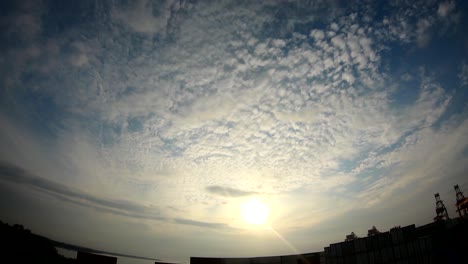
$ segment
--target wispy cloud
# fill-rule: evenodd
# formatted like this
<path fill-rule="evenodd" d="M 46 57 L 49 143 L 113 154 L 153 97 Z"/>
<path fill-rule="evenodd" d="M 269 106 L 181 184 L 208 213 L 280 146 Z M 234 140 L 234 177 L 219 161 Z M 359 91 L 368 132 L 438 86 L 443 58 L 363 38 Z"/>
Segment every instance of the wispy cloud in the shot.
<path fill-rule="evenodd" d="M 183 1 L 175 1 L 171 0 L 167 1 L 161 1 L 156 3 L 152 1 L 143 0 L 139 0 L 131 3 L 113 7 L 112 13 L 112 17 L 115 21 L 120 22 L 135 32 L 149 34 L 159 34 L 165 37 L 169 30 L 170 32 L 171 23 L 174 23 L 176 19 L 177 13 L 183 4 Z"/>
<path fill-rule="evenodd" d="M 221 223 L 213 223 L 180 218 L 170 218 L 161 216 L 157 209 L 145 207 L 130 201 L 124 200 L 107 199 L 95 196 L 48 180 L 31 174 L 24 170 L 16 166 L 4 162 L 0 162 L 0 179 L 22 185 L 28 186 L 51 195 L 63 201 L 73 203 L 82 206 L 89 207 L 99 211 L 109 213 L 135 218 L 139 218 L 162 221 L 170 222 L 178 224 L 189 225 L 201 227 L 224 229 L 231 229 L 228 225 Z"/>
<path fill-rule="evenodd" d="M 209 186 L 205 189 L 210 193 L 226 197 L 238 197 L 251 196 L 259 193 L 256 192 L 250 191 L 245 191 L 228 187 L 216 186 Z"/>
<path fill-rule="evenodd" d="M 174 222 L 178 224 L 189 225 L 201 227 L 213 228 L 218 229 L 230 229 L 232 228 L 227 225 L 222 223 L 213 223 L 198 221 L 196 221 L 188 219 L 181 219 L 178 218 L 174 219 Z"/>
<path fill-rule="evenodd" d="M 467 86 L 468 84 L 468 64 L 464 62 L 462 65 L 462 66 L 458 75 L 460 82 L 462 86 Z"/>
<path fill-rule="evenodd" d="M 451 1 L 448 1 L 440 3 L 437 12 L 437 14 L 442 17 L 445 17 L 451 13 L 455 8 L 455 2 Z"/>

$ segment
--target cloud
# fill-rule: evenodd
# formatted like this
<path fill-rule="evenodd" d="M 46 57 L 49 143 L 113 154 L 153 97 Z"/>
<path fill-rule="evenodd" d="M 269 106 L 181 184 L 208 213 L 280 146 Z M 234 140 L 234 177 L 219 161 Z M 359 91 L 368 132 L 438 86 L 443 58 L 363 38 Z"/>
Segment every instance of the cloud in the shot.
<path fill-rule="evenodd" d="M 452 1 L 448 1 L 440 3 L 438 8 L 437 13 L 439 16 L 444 17 L 448 16 L 455 8 L 455 3 Z"/>
<path fill-rule="evenodd" d="M 170 29 L 171 19 L 174 19 L 174 14 L 181 8 L 180 1 L 175 1 L 171 0 L 165 1 L 160 1 L 156 3 L 146 0 L 139 0 L 127 5 L 119 6 L 114 8 L 112 12 L 112 17 L 118 22 L 120 22 L 135 32 L 149 34 L 158 34 L 165 36 Z"/>
<path fill-rule="evenodd" d="M 177 224 L 189 225 L 201 227 L 224 229 L 231 229 L 228 225 L 220 223 L 213 223 L 180 218 L 168 218 L 160 215 L 155 208 L 150 208 L 128 201 L 124 200 L 106 199 L 89 194 L 33 175 L 19 167 L 4 162 L 0 162 L 0 179 L 8 181 L 17 184 L 28 186 L 57 198 L 63 201 L 83 206 L 92 208 L 101 212 L 105 212 L 135 218 L 139 218 L 155 220 L 169 222 Z"/>
<path fill-rule="evenodd" d="M 420 19 L 417 24 L 416 34 L 417 34 L 416 38 L 419 47 L 423 47 L 427 45 L 429 43 L 430 39 L 430 34 L 429 30 L 431 26 L 431 22 L 429 20 L 425 19 Z"/>
<path fill-rule="evenodd" d="M 89 55 L 91 53 L 91 49 L 84 44 L 80 42 L 77 42 L 73 44 L 72 45 L 75 51 L 73 55 L 70 56 L 70 63 L 74 66 L 78 67 L 82 67 L 88 65 L 89 65 L 90 60 Z"/>
<path fill-rule="evenodd" d="M 209 186 L 205 188 L 208 192 L 213 194 L 225 197 L 242 197 L 254 195 L 258 194 L 257 192 L 245 191 L 232 188 L 228 187 L 216 186 Z"/>
<path fill-rule="evenodd" d="M 178 219 L 174 219 L 174 223 L 188 225 L 201 227 L 219 229 L 230 229 L 232 228 L 227 225 L 222 223 L 211 223 L 207 222 L 197 221 L 186 219 L 180 219 L 176 218 Z"/>
<path fill-rule="evenodd" d="M 14 13 L 2 18 L 2 20 L 7 27 L 6 33 L 12 37 L 14 37 L 21 41 L 29 42 L 34 40 L 39 37 L 42 32 L 43 28 L 41 16 L 44 13 L 45 9 L 44 3 L 41 1 L 23 1 L 19 3 L 14 4 L 17 8 Z"/>
<path fill-rule="evenodd" d="M 467 63 L 463 63 L 459 73 L 458 75 L 460 82 L 462 86 L 467 86 L 468 84 L 468 65 Z"/>
<path fill-rule="evenodd" d="M 43 191 L 49 192 L 60 195 L 90 203 L 99 206 L 107 207 L 115 209 L 130 211 L 141 213 L 147 209 L 131 202 L 122 200 L 111 200 L 101 198 L 78 191 L 55 182 L 50 181 L 46 179 L 34 176 L 22 169 L 18 167 L 2 162 L 0 165 L 0 170 L 3 180 L 7 180 L 19 184 L 28 185 Z"/>
<path fill-rule="evenodd" d="M 357 195 L 365 201 L 365 206 L 375 206 L 378 204 L 389 206 L 393 204 L 398 204 L 410 198 L 414 193 L 405 193 L 410 188 L 416 183 L 419 187 L 418 191 L 422 191 L 436 182 L 443 181 L 447 179 L 455 179 L 462 182 L 462 175 L 466 168 L 467 157 L 463 153 L 466 149 L 468 145 L 465 141 L 461 140 L 462 135 L 468 132 L 468 121 L 465 119 L 459 123 L 453 122 L 446 123 L 441 129 L 427 128 L 418 131 L 406 138 L 403 144 L 399 147 L 382 155 L 377 155 L 373 158 L 375 162 L 368 167 L 371 168 L 379 168 L 383 170 L 382 177 L 372 181 Z M 397 193 L 399 193 L 399 198 L 390 199 Z"/>
<path fill-rule="evenodd" d="M 450 36 L 456 30 L 460 22 L 460 13 L 455 11 L 455 2 L 451 1 L 441 2 L 415 1 L 411 2 L 407 1 L 405 2 L 396 2 L 392 4 L 395 10 L 388 15 L 384 17 L 381 24 L 375 26 L 379 28 L 379 37 L 387 40 L 396 41 L 400 43 L 407 44 L 415 43 L 419 48 L 427 46 L 434 35 L 443 36 Z"/>
<path fill-rule="evenodd" d="M 144 122 L 140 133 L 129 134 L 121 133 L 119 145 L 134 146 L 121 158 L 134 160 L 144 167 L 141 162 L 149 145 L 158 150 L 164 163 L 171 167 L 193 171 L 196 184 L 202 186 L 228 186 L 240 190 L 252 190 L 263 177 L 268 179 L 261 192 L 285 192 L 316 183 L 317 179 L 326 184 L 328 175 L 336 172 L 343 160 L 365 154 L 370 148 L 385 148 L 398 141 L 406 133 L 426 121 L 432 124 L 423 113 L 436 105 L 446 106 L 443 93 L 431 94 L 436 101 L 418 104 L 405 113 L 394 111 L 390 97 L 383 89 L 384 76 L 379 73 L 381 45 L 372 31 L 352 20 L 352 16 L 346 16 L 339 20 L 333 37 L 319 29 L 311 29 L 310 38 L 316 42 L 309 42 L 309 36 L 296 33 L 294 40 L 260 39 L 249 33 L 242 35 L 228 34 L 235 31 L 228 22 L 223 31 L 217 30 L 197 19 L 182 29 L 177 50 L 168 49 L 166 53 L 175 54 L 169 59 L 161 56 L 158 64 L 148 69 L 135 65 L 127 71 L 138 71 L 139 75 L 122 82 L 138 84 L 133 92 L 120 97 L 115 95 L 122 85 L 118 81 L 106 80 L 116 89 L 105 96 L 111 98 L 102 110 L 105 121 L 118 124 L 124 120 L 150 112 L 155 113 Z M 198 27 L 210 28 L 210 35 L 204 32 L 194 33 Z M 258 19 L 250 12 L 244 12 L 245 17 L 251 15 L 252 23 Z M 222 178 L 216 176 L 223 167 L 227 169 Z M 261 167 L 271 174 L 255 173 Z M 171 82 L 177 83 L 180 88 L 174 89 Z M 282 51 L 283 46 L 288 46 L 288 53 Z M 329 181 L 339 185 L 345 181 Z M 198 15 L 203 16 L 204 11 L 201 7 Z M 171 83 L 165 77 L 169 71 Z M 237 168 L 241 177 L 234 175 Z M 442 114 L 445 107 L 437 108 Z M 140 60 L 153 60 L 150 56 Z M 216 14 L 222 19 L 226 14 Z M 220 63 L 215 68 L 212 62 Z M 433 113 L 436 121 L 439 114 Z M 287 168 L 294 163 L 296 168 Z M 219 50 L 230 50 L 220 54 Z M 398 127 L 406 123 L 409 127 Z M 154 86 L 158 89 L 144 88 Z"/>

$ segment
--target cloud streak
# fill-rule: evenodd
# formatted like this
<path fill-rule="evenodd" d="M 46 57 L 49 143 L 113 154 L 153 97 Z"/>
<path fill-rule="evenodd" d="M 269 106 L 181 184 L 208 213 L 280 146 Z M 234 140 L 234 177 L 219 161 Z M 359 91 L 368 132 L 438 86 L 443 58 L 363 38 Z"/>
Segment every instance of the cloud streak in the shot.
<path fill-rule="evenodd" d="M 225 197 L 241 197 L 250 196 L 258 194 L 257 192 L 247 191 L 245 191 L 228 187 L 216 186 L 209 186 L 205 188 L 208 192 L 213 194 Z"/>
<path fill-rule="evenodd" d="M 22 185 L 30 186 L 40 191 L 56 197 L 60 200 L 95 209 L 99 211 L 135 218 L 140 218 L 147 219 L 170 222 L 178 224 L 189 225 L 201 227 L 221 229 L 231 229 L 228 225 L 220 223 L 214 223 L 190 220 L 191 219 L 175 218 L 173 219 L 162 216 L 153 208 L 148 208 L 129 201 L 123 200 L 106 199 L 91 195 L 39 177 L 33 175 L 19 167 L 4 162 L 0 162 L 0 179 L 6 181 Z"/>

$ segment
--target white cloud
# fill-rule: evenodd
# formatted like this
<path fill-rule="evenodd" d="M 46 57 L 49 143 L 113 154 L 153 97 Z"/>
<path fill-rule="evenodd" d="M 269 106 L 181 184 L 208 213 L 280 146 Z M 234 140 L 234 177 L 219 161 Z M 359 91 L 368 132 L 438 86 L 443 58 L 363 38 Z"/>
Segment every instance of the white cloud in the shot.
<path fill-rule="evenodd" d="M 382 23 L 377 25 L 380 37 L 387 40 L 397 41 L 406 44 L 414 43 L 421 47 L 425 47 L 430 43 L 432 36 L 436 35 L 443 36 L 448 36 L 458 27 L 460 20 L 460 13 L 455 11 L 455 3 L 452 1 L 441 2 L 435 1 L 400 1 L 392 4 L 396 9 L 394 12 L 383 18 Z"/>
<path fill-rule="evenodd" d="M 467 132 L 468 126 L 466 119 L 459 123 L 450 122 L 439 130 L 432 128 L 426 128 L 419 131 L 408 137 L 403 145 L 393 151 L 373 160 L 374 164 L 370 165 L 369 168 L 373 168 L 378 164 L 382 164 L 377 167 L 389 168 L 382 178 L 376 182 L 371 184 L 374 187 L 366 189 L 361 195 L 367 200 L 371 201 L 369 205 L 378 204 L 383 202 L 390 206 L 389 202 L 394 203 L 401 203 L 405 198 L 393 200 L 388 200 L 395 192 L 405 190 L 416 183 L 420 184 L 424 182 L 429 185 L 442 179 L 458 176 L 465 167 L 466 159 L 462 153 L 466 149 L 467 145 L 460 137 Z M 410 193 L 405 195 L 403 191 L 402 195 L 408 196 L 415 195 Z M 423 190 L 422 186 L 417 192 Z"/>
<path fill-rule="evenodd" d="M 416 35 L 417 33 L 416 38 L 418 45 L 418 46 L 423 47 L 427 45 L 429 43 L 430 39 L 430 35 L 429 30 L 431 26 L 431 22 L 429 20 L 425 19 L 420 19 L 417 24 Z"/>
<path fill-rule="evenodd" d="M 317 40 L 318 41 L 323 40 L 324 36 L 325 36 L 323 31 L 321 30 L 315 29 L 311 31 L 310 36 Z"/>
<path fill-rule="evenodd" d="M 464 63 L 463 64 L 459 73 L 458 76 L 462 85 L 464 86 L 468 85 L 468 64 Z"/>
<path fill-rule="evenodd" d="M 437 14 L 442 17 L 445 17 L 451 13 L 455 8 L 455 3 L 452 1 L 448 1 L 440 3 L 437 12 Z"/>
<path fill-rule="evenodd" d="M 77 42 L 72 45 L 76 51 L 76 53 L 70 56 L 70 62 L 73 66 L 80 67 L 81 67 L 89 65 L 89 59 L 90 61 L 89 54 L 92 53 L 92 52 L 89 47 L 80 42 Z"/>
<path fill-rule="evenodd" d="M 169 29 L 171 19 L 173 15 L 173 12 L 177 12 L 181 6 L 180 5 L 179 1 L 164 1 L 155 3 L 147 0 L 138 0 L 127 6 L 127 5 L 116 7 L 112 10 L 112 15 L 115 20 L 120 22 L 127 26 L 132 30 L 136 32 L 150 34 L 158 33 L 164 37 Z"/>

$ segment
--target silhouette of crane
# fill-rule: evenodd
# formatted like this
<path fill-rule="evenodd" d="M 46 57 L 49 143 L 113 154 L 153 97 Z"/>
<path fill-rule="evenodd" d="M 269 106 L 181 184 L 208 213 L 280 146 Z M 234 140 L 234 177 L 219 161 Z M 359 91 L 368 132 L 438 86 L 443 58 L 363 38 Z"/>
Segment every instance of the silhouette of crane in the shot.
<path fill-rule="evenodd" d="M 457 185 L 454 186 L 454 188 L 456 192 L 456 200 L 457 212 L 458 212 L 460 217 L 467 215 L 468 211 L 468 198 L 464 197 L 463 192 L 462 192 L 457 183 Z"/>
<path fill-rule="evenodd" d="M 447 220 L 451 219 L 449 218 L 447 210 L 443 202 L 440 197 L 439 193 L 437 193 L 435 194 L 436 204 L 436 212 L 437 216 L 435 218 L 434 216 L 434 221 L 437 221 Z"/>

